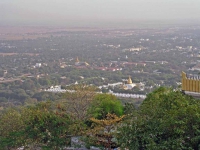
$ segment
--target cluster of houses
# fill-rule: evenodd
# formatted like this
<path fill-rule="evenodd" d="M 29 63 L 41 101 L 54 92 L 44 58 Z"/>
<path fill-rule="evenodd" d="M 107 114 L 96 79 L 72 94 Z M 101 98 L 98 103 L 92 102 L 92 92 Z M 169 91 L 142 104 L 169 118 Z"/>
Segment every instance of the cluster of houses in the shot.
<path fill-rule="evenodd" d="M 104 66 L 102 63 L 99 67 L 99 65 L 94 65 L 96 64 L 90 65 L 89 63 L 81 61 L 80 62 L 77 56 L 76 61 L 74 65 L 75 68 L 79 69 L 90 68 L 98 70 L 107 71 L 120 71 L 124 68 L 123 67 L 131 66 L 129 65 L 137 66 L 141 66 L 145 67 L 146 65 L 146 63 L 142 62 L 128 62 L 124 61 L 126 62 L 111 61 L 109 65 L 110 66 Z M 63 65 L 60 67 L 63 68 Z"/>

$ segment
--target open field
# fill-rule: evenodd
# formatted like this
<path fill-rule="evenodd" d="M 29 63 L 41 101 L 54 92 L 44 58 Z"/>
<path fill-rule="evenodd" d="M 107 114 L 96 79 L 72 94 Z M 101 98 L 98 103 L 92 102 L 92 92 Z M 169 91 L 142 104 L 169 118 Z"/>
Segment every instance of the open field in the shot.
<path fill-rule="evenodd" d="M 0 53 L 0 56 L 8 56 L 19 55 L 19 54 L 23 55 L 34 56 L 38 56 L 40 54 L 36 53 Z"/>
<path fill-rule="evenodd" d="M 31 39 L 35 39 L 44 37 L 48 37 L 52 35 L 53 34 L 55 36 L 62 36 L 62 35 L 61 31 L 62 32 L 70 31 L 68 32 L 75 31 L 93 31 L 100 30 L 97 28 L 74 28 L 56 27 L 12 27 L 0 26 L 0 40 L 16 40 Z"/>

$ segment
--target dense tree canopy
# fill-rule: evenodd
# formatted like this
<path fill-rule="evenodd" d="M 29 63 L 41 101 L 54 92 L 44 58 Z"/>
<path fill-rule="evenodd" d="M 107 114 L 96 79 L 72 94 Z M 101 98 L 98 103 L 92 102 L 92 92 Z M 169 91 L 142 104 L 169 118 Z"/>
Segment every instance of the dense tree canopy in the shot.
<path fill-rule="evenodd" d="M 0 118 L 0 149 L 15 149 L 21 146 L 30 147 L 42 147 L 48 149 L 52 149 L 61 148 L 68 145 L 69 141 L 72 136 L 78 136 L 87 137 L 91 141 L 86 144 L 94 144 L 105 147 L 111 148 L 113 145 L 118 146 L 122 149 L 127 148 L 131 150 L 166 150 L 170 149 L 175 150 L 179 149 L 192 150 L 196 150 L 200 149 L 200 101 L 192 97 L 185 95 L 179 91 L 174 91 L 173 89 L 161 87 L 150 93 L 140 106 L 137 108 L 132 104 L 127 103 L 124 107 L 119 100 L 114 96 L 107 94 L 96 94 L 96 91 L 91 87 L 75 87 L 78 92 L 66 93 L 62 100 L 41 102 L 35 102 L 31 105 L 27 105 L 20 107 L 11 108 L 1 111 Z M 78 112 L 74 111 L 78 108 L 80 108 Z M 125 118 L 123 115 L 125 112 Z"/>
<path fill-rule="evenodd" d="M 160 149 L 166 150 L 169 149 L 191 149 L 198 150 L 200 147 L 200 104 L 199 100 L 196 100 L 191 97 L 184 95 L 179 91 L 173 91 L 172 89 L 164 88 L 160 88 L 149 94 L 145 100 L 139 108 L 137 117 L 130 119 L 129 123 L 124 125 L 119 129 L 118 140 L 122 147 L 132 149 L 153 149 L 151 150 Z"/>
<path fill-rule="evenodd" d="M 93 116 L 91 117 L 94 117 L 100 119 L 106 118 L 106 116 L 108 113 L 115 114 L 118 116 L 122 116 L 123 114 L 123 106 L 121 102 L 116 97 L 116 96 L 109 94 L 98 94 L 94 99 L 94 100 L 91 105 L 88 112 Z"/>
<path fill-rule="evenodd" d="M 21 108 L 17 110 L 10 109 L 1 115 L 0 122 L 0 129 L 1 133 L 0 138 L 0 147 L 2 150 L 11 148 L 16 147 L 24 146 L 28 148 L 35 147 L 40 147 L 56 149 L 56 147 L 60 147 L 65 146 L 69 144 L 71 134 L 69 126 L 71 124 L 69 116 L 63 111 L 56 108 L 53 103 L 49 102 L 44 102 L 32 107 L 27 107 Z"/>

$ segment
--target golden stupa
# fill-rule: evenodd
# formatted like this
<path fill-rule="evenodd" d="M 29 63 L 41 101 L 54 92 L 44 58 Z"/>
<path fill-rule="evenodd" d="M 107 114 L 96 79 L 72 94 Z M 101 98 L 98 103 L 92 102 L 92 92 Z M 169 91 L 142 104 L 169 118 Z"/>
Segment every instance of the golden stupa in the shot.
<path fill-rule="evenodd" d="M 126 84 L 123 85 L 123 89 L 127 90 L 131 90 L 132 88 L 136 86 L 136 84 L 132 82 L 132 80 L 130 76 L 129 77 Z"/>

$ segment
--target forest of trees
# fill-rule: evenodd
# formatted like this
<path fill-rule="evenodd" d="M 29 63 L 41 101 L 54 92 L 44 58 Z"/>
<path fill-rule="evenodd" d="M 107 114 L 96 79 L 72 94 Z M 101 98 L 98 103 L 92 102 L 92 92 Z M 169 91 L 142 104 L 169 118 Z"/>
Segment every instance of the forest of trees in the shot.
<path fill-rule="evenodd" d="M 200 101 L 192 97 L 185 95 L 180 91 L 174 91 L 173 89 L 163 87 L 159 88 L 147 95 L 147 97 L 137 109 L 133 103 L 126 103 L 124 106 L 115 96 L 107 94 L 97 94 L 95 87 L 83 85 L 78 86 L 75 86 L 76 92 L 66 93 L 62 94 L 62 99 L 54 100 L 45 99 L 43 101 L 30 105 L 25 105 L 16 107 L 10 107 L 1 111 L 0 116 L 0 149 L 5 150 L 15 149 L 22 146 L 28 149 L 40 148 L 45 149 L 62 149 L 65 147 L 70 146 L 71 137 L 77 136 L 80 137 L 86 147 L 95 146 L 111 150 L 112 148 L 119 147 L 122 149 L 137 150 L 169 150 L 167 149 L 176 150 L 200 150 Z"/>

